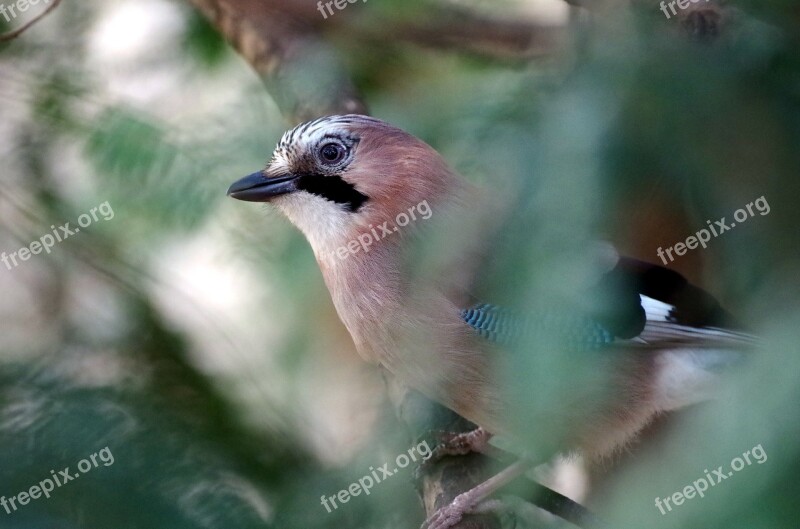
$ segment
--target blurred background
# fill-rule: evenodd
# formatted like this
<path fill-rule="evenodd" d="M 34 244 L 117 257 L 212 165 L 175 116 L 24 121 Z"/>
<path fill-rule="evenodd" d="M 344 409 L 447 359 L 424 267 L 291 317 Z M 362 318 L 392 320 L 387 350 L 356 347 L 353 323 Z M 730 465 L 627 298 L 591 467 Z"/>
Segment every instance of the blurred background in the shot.
<path fill-rule="evenodd" d="M 334 112 L 359 111 L 390 121 L 430 143 L 466 178 L 512 197 L 483 290 L 496 299 L 522 306 L 556 297 L 577 298 L 594 271 L 581 255 L 593 239 L 608 240 L 624 254 L 658 263 L 657 253 L 762 196 L 771 208 L 668 265 L 715 295 L 765 342 L 746 367 L 730 375 L 719 400 L 672 417 L 620 457 L 573 480 L 562 489 L 620 527 L 796 528 L 800 437 L 799 385 L 800 215 L 800 9 L 788 0 L 744 0 L 735 4 L 700 3 L 667 20 L 656 2 L 471 1 L 381 0 L 353 3 L 325 18 L 312 0 L 66 0 L 18 37 L 0 43 L 0 251 L 11 254 L 105 203 L 110 211 L 51 249 L 0 271 L 0 495 L 10 497 L 108 447 L 115 460 L 8 514 L 0 508 L 0 528 L 25 529 L 417 527 L 424 517 L 409 468 L 329 514 L 319 502 L 409 449 L 413 440 L 396 417 L 379 373 L 362 363 L 336 315 L 306 240 L 272 209 L 225 198 L 229 183 L 264 166 L 282 132 L 303 119 Z M 554 410 L 599 376 L 595 357 L 569 356 L 545 339 L 512 350 L 503 377 L 515 407 L 511 415 L 532 452 L 554 456 L 565 431 Z M 769 458 L 665 516 L 654 507 L 654 497 L 665 497 L 760 443 Z M 48 8 L 42 2 L 14 18 L 0 18 L 0 31 L 12 32 Z M 562 520 L 538 514 L 503 527 L 563 527 Z"/>

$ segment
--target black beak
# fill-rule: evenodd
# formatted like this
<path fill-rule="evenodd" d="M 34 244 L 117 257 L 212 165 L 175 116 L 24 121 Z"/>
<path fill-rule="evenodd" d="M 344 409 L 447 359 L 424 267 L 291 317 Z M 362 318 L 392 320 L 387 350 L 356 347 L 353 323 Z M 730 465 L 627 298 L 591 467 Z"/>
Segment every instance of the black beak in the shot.
<path fill-rule="evenodd" d="M 276 196 L 292 192 L 297 190 L 297 175 L 283 175 L 275 177 L 267 178 L 261 170 L 243 178 L 233 183 L 228 190 L 227 195 L 238 200 L 257 202 L 265 202 Z"/>

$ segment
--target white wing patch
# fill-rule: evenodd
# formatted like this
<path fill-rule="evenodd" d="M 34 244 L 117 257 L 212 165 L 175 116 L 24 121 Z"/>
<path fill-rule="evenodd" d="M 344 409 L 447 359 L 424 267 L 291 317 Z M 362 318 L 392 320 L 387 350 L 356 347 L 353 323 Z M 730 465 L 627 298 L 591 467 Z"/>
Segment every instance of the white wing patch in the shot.
<path fill-rule="evenodd" d="M 755 337 L 746 333 L 713 327 L 695 327 L 677 323 L 673 316 L 674 306 L 646 296 L 640 295 L 641 302 L 646 314 L 646 322 L 644 330 L 634 341 L 652 345 L 667 345 L 671 344 L 677 346 L 684 344 L 692 348 L 719 347 L 754 345 L 757 341 Z"/>
<path fill-rule="evenodd" d="M 630 342 L 642 346 L 656 349 L 656 378 L 654 384 L 654 405 L 658 411 L 669 411 L 714 397 L 719 378 L 719 373 L 747 359 L 746 347 L 756 345 L 759 341 L 753 336 L 742 332 L 712 327 L 696 327 L 679 323 L 675 313 L 675 306 L 641 295 L 641 302 L 646 314 L 645 328 L 640 335 Z"/>
<path fill-rule="evenodd" d="M 665 322 L 669 321 L 670 312 L 674 309 L 674 306 L 668 304 L 644 295 L 640 295 L 641 302 L 646 314 L 646 318 L 648 322 L 656 322 L 658 321 Z"/>

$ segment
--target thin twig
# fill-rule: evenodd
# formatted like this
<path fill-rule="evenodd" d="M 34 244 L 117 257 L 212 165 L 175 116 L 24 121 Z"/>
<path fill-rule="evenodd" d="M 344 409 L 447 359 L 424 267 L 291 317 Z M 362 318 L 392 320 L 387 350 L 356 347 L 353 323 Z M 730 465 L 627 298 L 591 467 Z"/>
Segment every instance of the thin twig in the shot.
<path fill-rule="evenodd" d="M 10 32 L 0 35 L 0 42 L 9 41 L 16 38 L 47 15 L 61 3 L 61 0 L 54 0 L 52 4 L 40 14 L 19 28 Z"/>
<path fill-rule="evenodd" d="M 532 504 L 573 524 L 579 527 L 585 527 L 600 528 L 606 525 L 588 509 L 574 500 L 555 491 L 544 485 L 537 483 L 536 490 L 530 500 Z"/>

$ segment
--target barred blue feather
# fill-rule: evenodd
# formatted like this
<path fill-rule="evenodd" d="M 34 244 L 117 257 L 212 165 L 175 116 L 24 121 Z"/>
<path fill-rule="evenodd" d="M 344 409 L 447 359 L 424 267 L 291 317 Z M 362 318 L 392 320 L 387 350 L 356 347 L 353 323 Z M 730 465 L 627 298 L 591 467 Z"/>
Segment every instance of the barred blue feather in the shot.
<path fill-rule="evenodd" d="M 524 339 L 530 338 L 538 331 L 547 329 L 547 332 L 562 336 L 566 344 L 586 349 L 595 349 L 603 347 L 613 342 L 615 338 L 604 326 L 588 317 L 582 316 L 570 317 L 548 314 L 537 317 L 533 315 L 524 315 L 490 304 L 483 303 L 461 311 L 462 319 L 488 341 L 502 345 L 513 345 Z"/>

